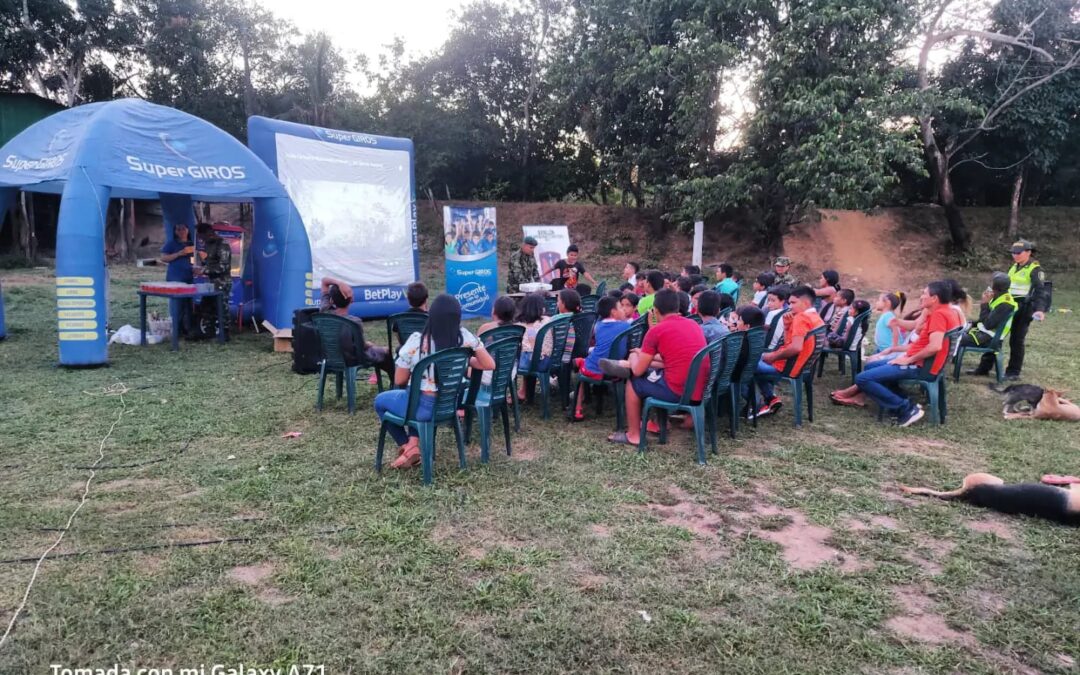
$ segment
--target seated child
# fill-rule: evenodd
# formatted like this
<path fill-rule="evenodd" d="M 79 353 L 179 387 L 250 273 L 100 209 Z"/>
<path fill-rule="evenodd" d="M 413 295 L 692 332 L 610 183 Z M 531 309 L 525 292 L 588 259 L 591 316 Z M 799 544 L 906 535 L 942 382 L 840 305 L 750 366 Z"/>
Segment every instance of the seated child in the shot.
<path fill-rule="evenodd" d="M 830 317 L 826 320 L 823 316 L 823 320 L 828 326 L 828 333 L 830 334 L 842 332 L 844 324 L 848 321 L 849 309 L 855 299 L 853 290 L 849 289 L 840 289 L 833 297 L 833 301 L 831 305 L 826 307 L 831 310 Z"/>
<path fill-rule="evenodd" d="M 623 293 L 620 300 L 620 304 L 624 317 L 629 320 L 635 320 L 639 318 L 637 307 L 639 300 L 639 296 L 632 292 L 628 291 Z"/>
<path fill-rule="evenodd" d="M 606 359 L 610 357 L 610 350 L 616 337 L 628 327 L 628 323 L 625 319 L 620 303 L 609 297 L 602 297 L 597 304 L 597 312 L 600 319 L 594 326 L 594 337 L 595 343 L 586 356 L 575 359 L 575 364 L 579 372 L 591 378 L 603 378 L 599 365 L 600 359 Z M 584 384 L 578 390 L 572 418 L 573 422 L 585 419 L 582 411 L 584 395 Z"/>
<path fill-rule="evenodd" d="M 691 300 L 690 294 L 681 290 L 677 292 L 679 301 L 679 313 L 686 317 L 690 312 Z"/>
<path fill-rule="evenodd" d="M 494 301 L 492 312 L 492 320 L 481 325 L 477 331 L 477 335 L 482 338 L 485 332 L 497 327 L 513 324 L 516 307 L 514 300 L 507 295 L 501 295 Z"/>
<path fill-rule="evenodd" d="M 846 320 L 841 323 L 841 328 L 839 332 L 830 332 L 827 337 L 829 347 L 839 349 L 844 347 L 849 334 L 853 330 L 857 331 L 852 340 L 853 347 L 861 344 L 862 334 L 862 327 L 855 325 L 855 317 L 869 309 L 869 303 L 864 300 L 855 300 L 848 309 Z"/>
<path fill-rule="evenodd" d="M 759 308 L 764 308 L 768 293 L 768 289 L 775 284 L 776 277 L 773 272 L 766 271 L 759 274 L 756 278 L 752 285 L 754 293 L 752 303 Z"/>
<path fill-rule="evenodd" d="M 725 336 L 730 332 L 729 327 L 719 319 L 723 299 L 730 297 L 712 290 L 701 292 L 698 298 L 697 312 L 702 318 L 702 329 L 707 342 L 712 342 Z"/>
<path fill-rule="evenodd" d="M 902 291 L 891 293 L 883 293 L 879 295 L 874 309 L 880 314 L 875 326 L 874 345 L 874 354 L 888 350 L 902 342 L 903 332 L 898 325 L 893 324 L 897 311 L 902 311 L 907 299 Z"/>
<path fill-rule="evenodd" d="M 534 352 L 536 348 L 535 342 L 540 329 L 551 320 L 545 314 L 545 295 L 537 293 L 527 294 L 522 300 L 515 321 L 516 325 L 521 325 L 526 329 L 522 339 L 522 349 L 518 365 L 520 370 L 528 370 L 531 365 Z M 550 331 L 540 347 L 539 369 L 543 370 L 547 368 L 550 355 L 553 348 L 553 341 Z M 524 381 L 518 389 L 518 398 L 524 400 L 525 394 Z"/>
<path fill-rule="evenodd" d="M 557 317 L 578 314 L 581 310 L 581 301 L 579 293 L 574 289 L 564 289 L 558 293 L 557 302 Z M 562 364 L 570 363 L 576 342 L 575 330 L 572 323 L 567 335 L 564 352 L 562 358 Z M 584 337 L 587 341 L 588 336 Z"/>
<path fill-rule="evenodd" d="M 766 302 L 766 309 L 765 326 L 770 327 L 774 325 L 774 321 L 787 309 L 787 302 L 790 296 L 790 287 L 783 285 L 769 287 Z M 782 321 L 776 321 L 776 327 L 766 347 L 766 351 L 774 351 L 782 343 L 784 332 L 784 326 Z"/>

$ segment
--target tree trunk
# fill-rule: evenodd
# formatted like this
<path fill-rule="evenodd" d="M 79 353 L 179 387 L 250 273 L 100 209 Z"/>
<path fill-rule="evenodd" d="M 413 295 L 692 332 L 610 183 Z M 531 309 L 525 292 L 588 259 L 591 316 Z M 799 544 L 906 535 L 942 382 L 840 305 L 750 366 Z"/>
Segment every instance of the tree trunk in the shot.
<path fill-rule="evenodd" d="M 970 233 L 964 221 L 960 210 L 955 203 L 955 197 L 949 174 L 949 160 L 940 150 L 930 128 L 930 122 L 928 118 L 919 121 L 921 126 L 925 125 L 923 132 L 923 143 L 931 178 L 937 195 L 937 202 L 944 210 L 952 245 L 956 251 L 966 251 L 969 247 L 971 242 Z"/>
<path fill-rule="evenodd" d="M 1014 238 L 1018 235 L 1019 227 L 1019 214 L 1025 175 L 1025 168 L 1022 164 L 1015 177 L 1010 205 L 1010 213 L 1007 232 L 1009 238 Z"/>
<path fill-rule="evenodd" d="M 36 238 L 34 233 L 33 204 L 33 199 L 31 195 L 25 192 L 20 192 L 18 206 L 18 216 L 15 220 L 17 240 L 20 251 L 29 264 L 36 264 Z"/>

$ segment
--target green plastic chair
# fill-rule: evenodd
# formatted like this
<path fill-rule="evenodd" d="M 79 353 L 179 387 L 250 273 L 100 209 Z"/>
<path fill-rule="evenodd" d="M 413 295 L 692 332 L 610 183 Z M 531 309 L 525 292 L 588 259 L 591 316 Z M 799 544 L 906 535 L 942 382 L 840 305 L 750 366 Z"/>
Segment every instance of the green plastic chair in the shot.
<path fill-rule="evenodd" d="M 1004 368 L 1003 340 L 1005 329 L 1010 326 L 1017 311 L 1013 311 L 1007 321 L 1003 322 L 995 331 L 990 343 L 986 347 L 964 346 L 961 336 L 959 346 L 954 359 L 954 382 L 959 382 L 964 355 L 968 352 L 980 354 L 987 353 L 993 353 L 995 357 L 995 369 L 996 379 L 999 384 L 1003 382 Z"/>
<path fill-rule="evenodd" d="M 473 370 L 470 386 L 463 407 L 466 411 L 464 435 L 467 443 L 471 439 L 472 423 L 474 417 L 478 418 L 480 431 L 481 463 L 488 464 L 491 432 L 495 413 L 501 413 L 507 456 L 511 456 L 511 441 L 507 397 L 509 393 L 515 401 L 516 396 L 512 390 L 514 368 L 519 358 L 521 343 L 520 337 L 508 337 L 486 345 L 486 349 L 495 361 L 495 371 Z M 485 372 L 491 372 L 491 381 L 487 393 L 483 391 L 482 379 Z"/>
<path fill-rule="evenodd" d="M 717 340 L 708 344 L 697 353 L 691 363 L 689 373 L 682 396 L 678 402 L 667 402 L 648 397 L 643 401 L 639 447 L 639 453 L 643 454 L 647 447 L 647 424 L 650 411 L 656 408 L 658 415 L 658 423 L 660 427 L 659 442 L 664 445 L 667 441 L 667 417 L 669 413 L 680 411 L 689 413 L 693 419 L 695 439 L 697 444 L 697 460 L 699 465 L 706 465 L 706 458 L 704 437 L 707 428 L 709 434 L 712 452 L 716 454 L 716 424 L 715 385 L 723 364 L 722 353 L 722 340 Z M 710 359 L 701 401 L 693 401 L 691 397 L 698 381 L 702 375 L 700 371 L 705 358 Z"/>
<path fill-rule="evenodd" d="M 592 343 L 593 333 L 598 317 L 596 311 L 582 311 L 571 315 L 571 324 L 573 328 L 575 339 L 569 361 L 562 364 L 558 372 L 559 393 L 561 404 L 564 409 L 569 406 L 569 399 L 571 390 L 574 360 L 578 358 L 584 358 L 588 356 L 590 343 Z"/>
<path fill-rule="evenodd" d="M 607 284 L 606 280 L 601 280 L 598 284 L 595 290 L 595 294 L 599 297 L 603 297 L 606 292 L 607 288 Z"/>
<path fill-rule="evenodd" d="M 636 348 L 640 348 L 642 344 L 644 336 L 649 329 L 647 314 L 641 316 L 633 321 L 631 326 L 640 328 L 640 331 L 635 333 L 632 337 L 630 345 L 631 349 Z"/>
<path fill-rule="evenodd" d="M 486 347 L 487 346 L 497 341 L 507 338 L 515 338 L 521 340 L 526 330 L 524 326 L 512 324 L 497 326 L 486 331 L 478 335 L 478 337 Z"/>
<path fill-rule="evenodd" d="M 734 390 L 735 378 L 739 375 L 735 371 L 740 357 L 746 333 L 740 331 L 729 333 L 719 340 L 722 347 L 722 363 L 714 385 L 715 389 L 714 396 L 717 402 L 714 404 L 716 417 L 719 418 L 719 400 L 724 397 L 729 398 L 729 413 L 731 418 L 730 429 L 731 438 L 735 439 L 738 401 L 738 397 Z"/>
<path fill-rule="evenodd" d="M 686 315 L 686 319 L 687 317 L 699 325 L 703 325 L 703 319 L 700 314 L 693 313 Z"/>
<path fill-rule="evenodd" d="M 581 296 L 581 309 L 585 312 L 596 312 L 596 306 L 600 296 L 597 294 L 591 294 L 589 295 Z"/>
<path fill-rule="evenodd" d="M 917 385 L 926 392 L 931 423 L 944 426 L 947 412 L 946 395 L 946 388 L 947 358 L 937 373 L 932 371 L 933 359 L 927 359 L 912 378 L 904 379 L 899 382 L 900 386 L 911 384 Z M 956 341 L 961 339 L 963 332 L 963 325 L 946 333 L 943 340 L 942 349 L 949 353 Z M 878 416 L 879 421 L 884 419 L 884 409 L 879 407 Z"/>
<path fill-rule="evenodd" d="M 721 320 L 725 319 L 733 312 L 733 308 L 729 307 L 724 307 L 726 308 L 721 309 L 717 316 Z"/>
<path fill-rule="evenodd" d="M 838 348 L 824 347 L 818 366 L 818 378 L 823 376 L 826 358 L 830 354 L 835 354 L 839 362 L 839 370 L 841 374 L 845 374 L 845 365 L 847 361 L 851 360 L 851 377 L 853 384 L 855 378 L 862 370 L 862 346 L 868 332 L 871 312 L 867 310 L 852 318 L 846 318 L 844 322 L 852 322 L 853 328 L 849 329 L 842 347 Z M 856 333 L 860 339 L 856 344 L 855 340 Z"/>
<path fill-rule="evenodd" d="M 763 325 L 744 331 L 744 342 L 747 346 L 746 360 L 740 372 L 736 374 L 729 389 L 729 395 L 736 401 L 741 394 L 742 387 L 745 383 L 749 387 L 748 396 L 752 403 L 756 398 L 756 384 L 754 379 L 756 367 L 766 349 L 766 329 Z M 741 415 L 735 415 L 731 421 L 732 433 L 737 433 Z M 757 423 L 755 406 L 749 405 L 755 428 Z"/>
<path fill-rule="evenodd" d="M 427 328 L 428 318 L 427 313 L 413 312 L 402 312 L 390 316 L 386 319 L 388 346 L 394 354 L 404 344 L 413 333 L 421 333 Z M 398 345 L 395 349 L 393 337 L 396 331 L 398 336 Z"/>
<path fill-rule="evenodd" d="M 551 320 L 539 329 L 535 342 L 535 346 L 528 368 L 524 370 L 519 369 L 517 376 L 525 378 L 526 391 L 531 395 L 534 390 L 531 382 L 539 380 L 543 409 L 542 418 L 550 419 L 550 374 L 559 372 L 562 367 L 562 357 L 565 350 L 566 340 L 571 324 L 571 316 L 565 315 Z M 547 368 L 541 370 L 542 352 L 542 346 L 549 332 L 552 336 L 552 349 L 548 363 Z"/>
<path fill-rule="evenodd" d="M 556 316 L 558 314 L 557 303 L 557 297 L 548 295 L 545 298 L 545 312 L 547 316 L 552 317 Z"/>
<path fill-rule="evenodd" d="M 596 415 L 600 416 L 603 412 L 603 399 L 606 392 L 610 391 L 616 400 L 616 431 L 623 430 L 625 426 L 625 380 L 606 376 L 595 378 L 578 372 L 576 390 L 583 384 L 592 390 L 595 396 Z M 636 334 L 640 345 L 640 337 L 644 332 L 643 325 L 631 325 L 616 336 L 611 345 L 608 358 L 617 360 L 627 358 L 630 348 Z"/>
<path fill-rule="evenodd" d="M 458 447 L 459 467 L 464 471 L 466 464 L 463 432 L 457 413 L 461 400 L 469 360 L 473 352 L 468 347 L 458 347 L 439 351 L 420 360 L 414 369 L 408 389 L 409 393 L 406 415 L 400 416 L 389 413 L 384 414 L 379 434 L 375 462 L 376 471 L 381 473 L 385 439 L 388 425 L 416 428 L 419 436 L 424 484 L 430 485 L 432 481 L 436 430 L 439 425 L 449 425 L 453 428 Z M 430 368 L 434 369 L 438 388 L 431 421 L 417 421 L 416 415 L 420 399 L 421 374 Z"/>
<path fill-rule="evenodd" d="M 359 371 L 373 366 L 365 361 L 353 366 L 347 365 L 342 351 L 341 334 L 343 330 L 352 331 L 354 344 L 364 345 L 362 330 L 351 320 L 330 313 L 320 312 L 311 315 L 311 320 L 319 336 L 322 355 L 320 362 L 319 381 L 316 405 L 316 410 L 321 411 L 323 407 L 325 384 L 329 374 L 336 374 L 336 396 L 338 400 L 342 397 L 343 384 L 347 392 L 347 401 L 349 414 L 355 412 L 356 402 L 356 383 Z M 378 389 L 382 391 L 381 377 L 378 377 Z"/>
<path fill-rule="evenodd" d="M 816 367 L 824 348 L 828 326 L 823 325 L 808 332 L 804 339 L 814 338 L 814 348 L 810 356 L 797 373 L 794 369 L 797 361 L 797 356 L 787 359 L 784 370 L 775 378 L 755 376 L 755 381 L 786 381 L 791 385 L 794 402 L 794 424 L 797 429 L 802 427 L 802 405 L 804 388 L 808 414 L 808 420 L 813 423 L 813 385 Z"/>

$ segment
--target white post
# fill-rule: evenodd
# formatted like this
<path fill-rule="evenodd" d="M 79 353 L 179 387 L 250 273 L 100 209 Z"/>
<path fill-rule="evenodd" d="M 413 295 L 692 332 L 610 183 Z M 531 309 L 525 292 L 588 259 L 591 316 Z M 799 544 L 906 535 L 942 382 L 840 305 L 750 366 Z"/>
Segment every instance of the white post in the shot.
<path fill-rule="evenodd" d="M 692 264 L 696 265 L 700 267 L 702 263 L 703 233 L 703 221 L 696 221 L 694 224 L 694 234 L 693 247 Z"/>

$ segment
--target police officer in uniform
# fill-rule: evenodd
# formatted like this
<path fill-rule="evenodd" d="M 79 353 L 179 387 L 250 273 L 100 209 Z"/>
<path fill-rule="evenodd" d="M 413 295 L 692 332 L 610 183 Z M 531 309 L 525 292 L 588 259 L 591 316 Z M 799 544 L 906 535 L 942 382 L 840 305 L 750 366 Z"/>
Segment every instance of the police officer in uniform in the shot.
<path fill-rule="evenodd" d="M 962 339 L 961 346 L 985 348 L 991 344 L 998 330 L 1002 330 L 1002 339 L 1009 337 L 1014 316 L 1018 306 L 1009 291 L 1012 283 L 1008 275 L 1001 272 L 995 272 L 992 277 L 990 286 L 983 294 L 978 321 Z M 985 351 L 977 368 L 966 371 L 970 375 L 985 376 L 996 366 L 995 353 Z"/>
<path fill-rule="evenodd" d="M 1025 355 L 1025 340 L 1032 320 L 1043 320 L 1049 299 L 1043 270 L 1038 262 L 1031 258 L 1035 249 L 1033 242 L 1020 240 L 1012 244 L 1010 249 L 1014 262 L 1008 273 L 1010 281 L 1010 294 L 1019 306 L 1012 324 L 1010 339 L 1010 357 L 1006 370 L 1006 379 L 1014 380 L 1019 379 Z"/>

